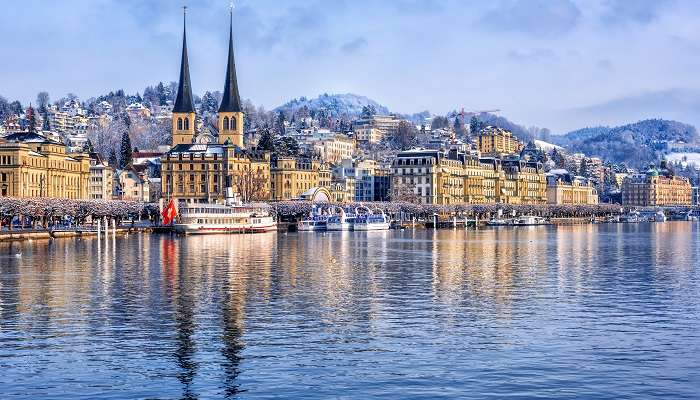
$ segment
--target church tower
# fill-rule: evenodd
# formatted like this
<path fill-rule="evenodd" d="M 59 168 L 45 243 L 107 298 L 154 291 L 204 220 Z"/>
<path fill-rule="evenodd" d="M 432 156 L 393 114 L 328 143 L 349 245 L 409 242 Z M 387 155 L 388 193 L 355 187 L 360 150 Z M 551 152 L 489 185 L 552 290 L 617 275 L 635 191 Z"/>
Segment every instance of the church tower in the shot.
<path fill-rule="evenodd" d="M 236 75 L 233 44 L 232 19 L 232 9 L 230 15 L 230 30 L 228 56 L 228 62 L 222 99 L 218 112 L 219 144 L 229 143 L 244 149 L 243 134 L 243 123 L 244 115 L 242 111 L 241 104 Z"/>
<path fill-rule="evenodd" d="M 181 64 L 178 91 L 173 110 L 172 119 L 172 145 L 175 146 L 179 144 L 191 144 L 195 133 L 195 112 L 190 79 L 186 38 L 186 6 L 183 12 L 183 40 Z"/>

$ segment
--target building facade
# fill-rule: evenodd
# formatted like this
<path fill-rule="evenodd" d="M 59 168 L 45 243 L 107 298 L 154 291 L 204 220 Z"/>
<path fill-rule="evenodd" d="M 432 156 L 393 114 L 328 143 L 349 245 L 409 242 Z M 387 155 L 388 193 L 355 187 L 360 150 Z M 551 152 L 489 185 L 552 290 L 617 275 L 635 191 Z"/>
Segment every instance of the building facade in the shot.
<path fill-rule="evenodd" d="M 686 206 L 692 204 L 692 188 L 688 179 L 668 173 L 660 173 L 656 168 L 652 168 L 645 174 L 637 174 L 628 176 L 623 180 L 621 190 L 622 200 L 622 204 L 626 206 L 639 206 L 643 207 L 664 206 Z"/>
<path fill-rule="evenodd" d="M 304 193 L 313 188 L 331 188 L 331 172 L 328 165 L 317 159 L 293 157 L 276 156 L 272 158 L 270 165 L 270 180 L 271 200 L 276 201 L 298 199 Z"/>
<path fill-rule="evenodd" d="M 579 204 L 593 205 L 599 203 L 598 193 L 591 181 L 584 178 L 571 175 L 565 170 L 552 170 L 546 175 L 547 181 L 547 203 L 559 205 L 568 204 L 574 205 Z"/>
<path fill-rule="evenodd" d="M 89 199 L 89 185 L 90 167 L 89 156 L 83 153 L 67 154 L 65 145 L 48 139 L 36 133 L 28 132 L 21 132 L 6 136 L 0 143 L 0 195 L 16 197 L 42 197 L 80 199 Z"/>
<path fill-rule="evenodd" d="M 114 185 L 113 178 L 114 172 L 112 168 L 96 154 L 91 154 L 90 159 L 89 197 L 90 199 L 101 200 L 108 200 L 112 199 Z"/>
<path fill-rule="evenodd" d="M 523 144 L 514 137 L 511 132 L 499 127 L 489 126 L 479 132 L 476 138 L 478 152 L 483 156 L 487 156 L 498 157 L 508 155 L 519 154 L 523 148 Z"/>
<path fill-rule="evenodd" d="M 392 163 L 391 176 L 392 199 L 412 201 L 429 204 L 474 204 L 497 203 L 524 204 L 544 204 L 546 200 L 546 181 L 541 163 L 515 159 L 505 161 L 495 158 L 480 158 L 476 155 L 464 153 L 454 149 L 448 151 L 432 150 L 412 150 L 399 153 Z"/>

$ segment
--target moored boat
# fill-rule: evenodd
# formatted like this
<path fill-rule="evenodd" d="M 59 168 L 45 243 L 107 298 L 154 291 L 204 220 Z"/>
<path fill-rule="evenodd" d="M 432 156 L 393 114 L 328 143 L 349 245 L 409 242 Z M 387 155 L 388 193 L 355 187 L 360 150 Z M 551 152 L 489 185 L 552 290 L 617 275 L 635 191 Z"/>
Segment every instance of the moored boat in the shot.
<path fill-rule="evenodd" d="M 548 225 L 549 223 L 545 218 L 536 216 L 521 216 L 513 219 L 512 226 L 531 226 Z"/>
<path fill-rule="evenodd" d="M 186 234 L 229 233 L 251 233 L 276 231 L 277 225 L 273 217 L 264 208 L 247 205 L 231 205 L 199 203 L 195 203 L 179 207 L 178 219 L 174 225 L 175 232 Z"/>
<path fill-rule="evenodd" d="M 356 215 L 354 226 L 354 230 L 359 231 L 365 231 L 388 230 L 390 229 L 390 220 L 382 210 L 378 215 L 370 211 L 368 213 L 360 214 Z"/>
<path fill-rule="evenodd" d="M 341 207 L 339 213 L 333 215 L 328 218 L 327 223 L 327 231 L 349 231 L 354 229 L 354 227 L 356 216 L 354 213 L 348 213 L 343 209 Z"/>

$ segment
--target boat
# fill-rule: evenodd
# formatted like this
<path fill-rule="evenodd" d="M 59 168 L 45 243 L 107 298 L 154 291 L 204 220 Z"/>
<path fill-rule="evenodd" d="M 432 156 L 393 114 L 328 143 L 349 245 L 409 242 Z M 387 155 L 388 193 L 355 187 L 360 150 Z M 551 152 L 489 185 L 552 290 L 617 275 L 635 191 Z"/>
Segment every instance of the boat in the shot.
<path fill-rule="evenodd" d="M 653 218 L 654 222 L 666 222 L 667 220 L 667 218 L 665 214 L 662 210 L 660 210 L 656 212 Z"/>
<path fill-rule="evenodd" d="M 174 226 L 175 232 L 185 234 L 230 233 L 252 233 L 277 231 L 277 223 L 267 210 L 261 207 L 239 204 L 234 205 L 226 204 L 192 203 L 180 207 L 177 220 Z"/>
<path fill-rule="evenodd" d="M 328 218 L 327 223 L 327 231 L 349 231 L 354 229 L 354 225 L 356 217 L 355 213 L 348 213 L 343 209 L 341 207 L 339 213 L 333 215 Z"/>
<path fill-rule="evenodd" d="M 486 222 L 487 227 L 488 226 L 512 226 L 513 224 L 513 220 L 512 220 L 494 218 Z"/>
<path fill-rule="evenodd" d="M 359 231 L 365 231 L 390 230 L 390 220 L 382 210 L 379 214 L 377 214 L 370 211 L 368 213 L 360 214 L 356 215 L 354 226 L 354 230 Z"/>
<path fill-rule="evenodd" d="M 640 214 L 638 211 L 634 210 L 624 214 L 620 217 L 620 222 L 627 223 L 636 223 L 640 222 Z"/>
<path fill-rule="evenodd" d="M 549 223 L 545 218 L 536 216 L 521 216 L 513 219 L 512 226 L 531 226 L 548 225 Z"/>
<path fill-rule="evenodd" d="M 307 218 L 304 219 L 297 224 L 297 231 L 326 231 L 328 222 L 329 216 L 324 214 L 318 209 L 314 207 Z"/>

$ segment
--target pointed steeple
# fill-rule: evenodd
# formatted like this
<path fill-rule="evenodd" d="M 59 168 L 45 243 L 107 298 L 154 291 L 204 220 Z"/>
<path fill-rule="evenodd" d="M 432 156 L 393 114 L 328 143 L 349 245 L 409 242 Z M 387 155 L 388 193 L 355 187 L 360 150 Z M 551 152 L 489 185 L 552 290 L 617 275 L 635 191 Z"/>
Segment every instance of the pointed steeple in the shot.
<path fill-rule="evenodd" d="M 178 90 L 173 110 L 176 113 L 191 113 L 195 112 L 190 79 L 186 38 L 186 7 L 183 7 L 183 40 L 181 66 Z"/>
<path fill-rule="evenodd" d="M 232 19 L 233 11 L 231 7 L 230 16 L 230 30 L 228 56 L 228 62 L 225 81 L 224 90 L 220 107 L 218 112 L 241 112 L 241 104 L 237 81 L 235 66 L 233 42 Z"/>

